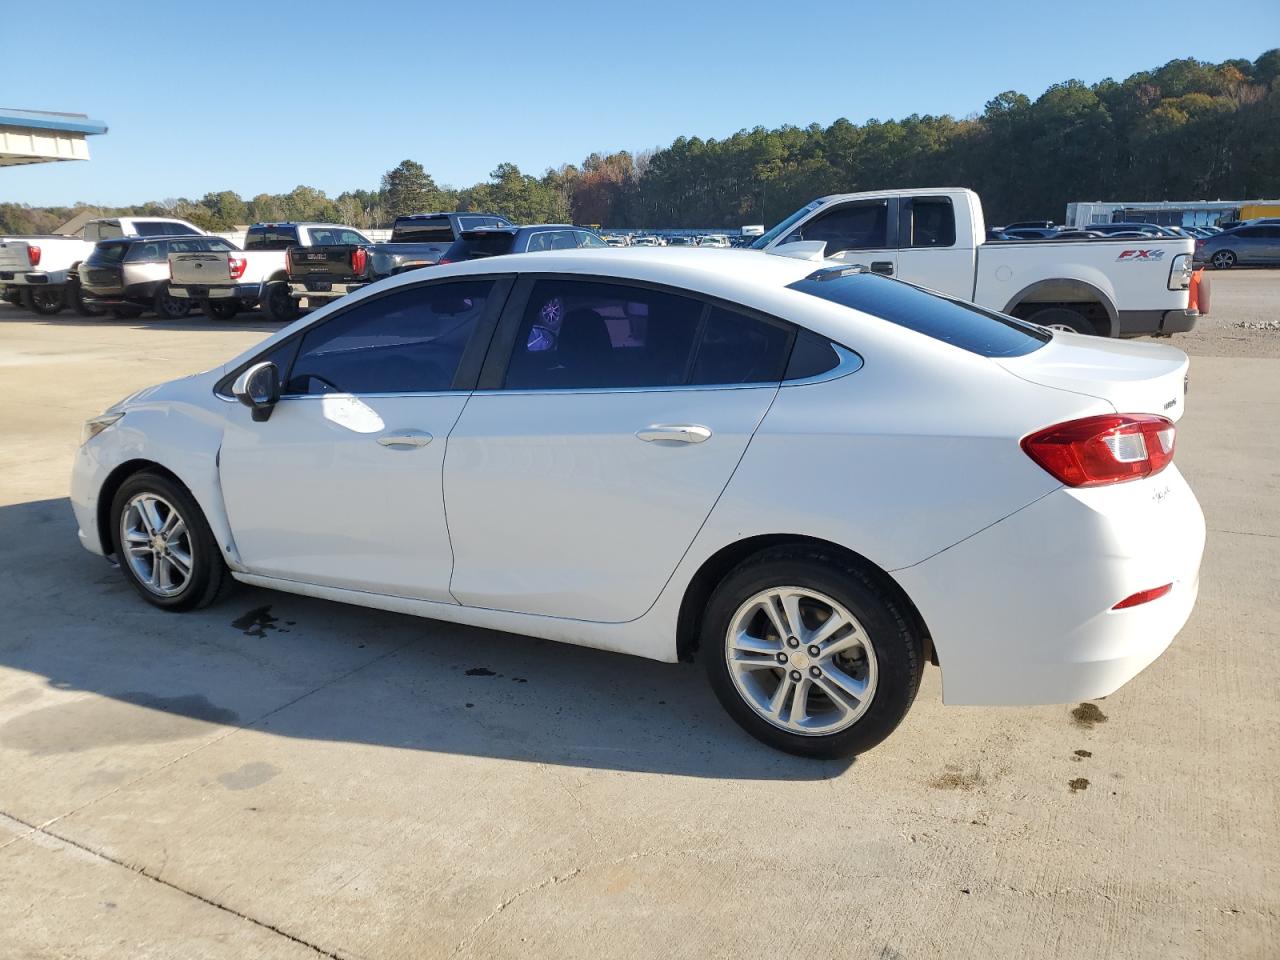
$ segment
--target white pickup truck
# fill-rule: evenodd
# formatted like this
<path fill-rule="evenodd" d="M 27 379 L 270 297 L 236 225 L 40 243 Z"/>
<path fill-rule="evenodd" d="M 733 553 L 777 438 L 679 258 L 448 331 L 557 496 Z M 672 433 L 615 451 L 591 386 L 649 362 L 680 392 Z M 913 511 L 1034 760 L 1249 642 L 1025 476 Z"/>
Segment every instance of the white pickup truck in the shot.
<path fill-rule="evenodd" d="M 335 224 L 286 222 L 253 224 L 247 231 L 243 250 L 224 253 L 176 253 L 169 256 L 171 294 L 199 302 L 206 316 L 228 320 L 241 310 L 260 304 L 267 318 L 278 321 L 291 321 L 299 315 L 298 303 L 290 295 L 286 258 L 289 247 L 323 245 L 368 245 L 369 239 L 353 227 Z"/>
<path fill-rule="evenodd" d="M 976 193 L 964 188 L 926 188 L 826 196 L 810 203 L 762 235 L 751 247 L 775 254 L 864 264 L 873 272 L 894 276 L 946 295 L 1053 328 L 1111 337 L 1164 335 L 1191 330 L 1208 305 L 1207 281 L 1195 272 L 1192 261 L 1194 242 L 1189 238 L 1172 238 L 987 241 L 982 206 Z"/>
<path fill-rule="evenodd" d="M 206 232 L 185 220 L 162 217 L 110 217 L 91 220 L 84 226 L 81 235 L 57 235 L 25 236 L 0 239 L 0 287 L 4 288 L 5 297 L 41 315 L 54 315 L 69 306 L 84 317 L 100 315 L 105 311 L 84 301 L 80 289 L 77 268 L 89 255 L 98 241 L 129 236 L 157 236 L 202 235 Z"/>

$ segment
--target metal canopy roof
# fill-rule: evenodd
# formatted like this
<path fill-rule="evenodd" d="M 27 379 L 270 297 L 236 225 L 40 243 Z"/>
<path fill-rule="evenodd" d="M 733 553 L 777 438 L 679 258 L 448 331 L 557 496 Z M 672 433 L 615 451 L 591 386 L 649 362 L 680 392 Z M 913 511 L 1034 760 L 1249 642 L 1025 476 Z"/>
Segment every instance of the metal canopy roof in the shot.
<path fill-rule="evenodd" d="M 66 160 L 88 160 L 89 154 L 86 136 L 106 133 L 108 128 L 105 124 L 81 114 L 25 110 L 0 107 L 0 166 L 19 165 Z"/>

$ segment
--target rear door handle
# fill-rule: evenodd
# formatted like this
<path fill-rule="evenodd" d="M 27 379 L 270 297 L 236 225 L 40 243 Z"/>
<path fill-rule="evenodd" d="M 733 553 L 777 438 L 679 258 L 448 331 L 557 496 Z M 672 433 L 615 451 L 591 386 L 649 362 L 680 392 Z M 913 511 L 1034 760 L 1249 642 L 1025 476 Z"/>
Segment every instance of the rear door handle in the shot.
<path fill-rule="evenodd" d="M 431 442 L 433 438 L 431 434 L 424 431 L 408 430 L 395 433 L 384 434 L 377 439 L 378 444 L 386 447 L 407 449 L 424 447 Z"/>
<path fill-rule="evenodd" d="M 891 261 L 873 261 L 870 265 L 870 270 L 874 273 L 890 276 L 894 275 L 894 263 Z"/>
<path fill-rule="evenodd" d="M 655 424 L 636 432 L 636 437 L 642 441 L 651 442 L 663 441 L 685 443 L 701 443 L 712 437 L 712 431 L 703 425 L 693 424 Z"/>

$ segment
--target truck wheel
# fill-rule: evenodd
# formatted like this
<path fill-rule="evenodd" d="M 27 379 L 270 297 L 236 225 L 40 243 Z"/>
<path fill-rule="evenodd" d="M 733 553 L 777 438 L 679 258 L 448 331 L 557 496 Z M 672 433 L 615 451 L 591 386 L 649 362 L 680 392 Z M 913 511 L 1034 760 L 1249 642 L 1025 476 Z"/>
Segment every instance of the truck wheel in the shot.
<path fill-rule="evenodd" d="M 81 316 L 90 317 L 103 316 L 106 312 L 106 308 L 85 302 L 82 288 L 78 280 L 73 278 L 66 283 L 64 296 L 65 302 L 74 312 Z"/>
<path fill-rule="evenodd" d="M 1227 250 L 1221 250 L 1214 253 L 1211 258 L 1211 262 L 1215 269 L 1219 269 L 1223 270 L 1233 268 L 1237 263 L 1237 258 L 1233 251 Z"/>
<path fill-rule="evenodd" d="M 1074 310 L 1062 307 L 1050 307 L 1028 314 L 1025 319 L 1032 323 L 1054 330 L 1090 335 L 1095 335 L 1097 331 L 1086 317 Z"/>
<path fill-rule="evenodd" d="M 299 302 L 290 296 L 288 283 L 283 281 L 274 281 L 266 284 L 261 300 L 262 311 L 269 320 L 277 322 L 291 322 L 297 319 L 300 314 Z"/>
<path fill-rule="evenodd" d="M 201 309 L 204 314 L 211 319 L 222 320 L 229 320 L 234 318 L 240 310 L 240 304 L 238 300 L 232 298 L 219 300 L 205 299 L 201 304 Z"/>
<path fill-rule="evenodd" d="M 3 301 L 11 304 L 15 306 L 21 306 L 21 289 L 11 286 L 3 289 Z"/>
<path fill-rule="evenodd" d="M 22 305 L 27 309 L 41 316 L 51 316 L 60 312 L 64 307 L 62 291 L 59 287 L 28 287 L 22 291 Z"/>
<path fill-rule="evenodd" d="M 153 311 L 162 319 L 182 319 L 190 313 L 192 306 L 190 299 L 177 298 L 171 295 L 168 283 L 161 285 L 156 291 L 153 301 Z"/>

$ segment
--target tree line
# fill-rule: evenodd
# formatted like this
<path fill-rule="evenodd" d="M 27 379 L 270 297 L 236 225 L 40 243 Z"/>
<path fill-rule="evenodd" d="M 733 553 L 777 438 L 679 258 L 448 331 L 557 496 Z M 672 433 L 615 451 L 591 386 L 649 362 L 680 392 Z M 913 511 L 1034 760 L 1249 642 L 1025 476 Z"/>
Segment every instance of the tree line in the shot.
<path fill-rule="evenodd" d="M 172 215 L 214 231 L 259 221 L 298 220 L 335 221 L 367 228 L 389 226 L 397 215 L 436 210 L 488 211 L 520 223 L 570 222 L 611 227 L 703 227 L 775 222 L 811 199 L 829 193 L 923 186 L 966 186 L 978 190 L 991 223 L 1027 218 L 1061 219 L 1068 201 L 1092 199 L 1152 200 L 1280 197 L 1280 49 L 1271 49 L 1254 60 L 1235 59 L 1216 64 L 1183 58 L 1118 81 L 1107 79 L 1090 86 L 1073 79 L 1052 86 L 1035 100 L 1013 90 L 995 95 L 979 114 L 963 118 L 914 114 L 904 119 L 743 130 L 722 140 L 680 136 L 669 146 L 645 152 L 592 153 L 581 165 L 564 165 L 533 177 L 511 163 L 499 163 L 486 181 L 464 188 L 439 185 L 421 163 L 407 159 L 385 173 L 378 188 L 350 190 L 333 197 L 304 185 L 284 194 L 260 194 L 247 200 L 232 191 L 211 192 L 196 200 L 173 198 L 132 207 L 37 207 L 0 202 L 0 234 L 47 233 L 86 209 L 101 215 Z"/>

